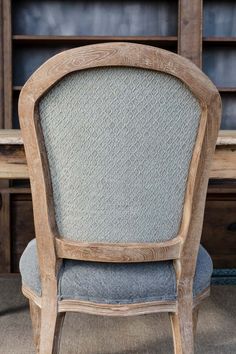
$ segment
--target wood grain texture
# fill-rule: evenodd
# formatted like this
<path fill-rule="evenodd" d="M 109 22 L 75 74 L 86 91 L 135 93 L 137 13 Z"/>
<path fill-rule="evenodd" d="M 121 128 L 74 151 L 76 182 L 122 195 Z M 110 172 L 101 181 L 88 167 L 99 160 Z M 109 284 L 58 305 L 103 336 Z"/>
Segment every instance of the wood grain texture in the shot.
<path fill-rule="evenodd" d="M 178 309 L 176 313 L 170 313 L 171 324 L 173 336 L 174 350 L 175 354 L 194 354 L 194 337 L 193 326 L 194 328 L 193 322 L 192 301 L 188 302 L 190 299 L 184 298 L 178 304 Z"/>
<path fill-rule="evenodd" d="M 178 42 L 178 53 L 189 59 L 201 68 L 202 62 L 202 0 L 195 0 L 191 1 L 187 0 L 179 0 L 179 19 Z"/>
<path fill-rule="evenodd" d="M 196 337 L 197 331 L 198 316 L 199 312 L 199 308 L 197 305 L 193 310 L 193 333 L 194 337 Z"/>
<path fill-rule="evenodd" d="M 23 141 L 20 130 L 18 129 L 1 129 L 0 132 L 0 145 L 23 145 Z"/>
<path fill-rule="evenodd" d="M 214 157 L 212 161 L 210 177 L 214 179 L 235 179 L 236 177 L 236 145 L 230 145 L 228 144 L 224 146 L 222 145 L 220 146 L 216 149 Z"/>
<path fill-rule="evenodd" d="M 132 262 L 149 262 L 150 260 L 155 261 L 178 259 L 181 253 L 182 242 L 181 238 L 177 237 L 175 239 L 165 242 L 156 244 L 152 243 L 117 244 L 103 243 L 84 243 L 74 242 L 69 240 L 57 238 L 55 239 L 57 256 L 60 258 L 77 259 L 89 261 L 106 262 L 112 263 L 123 262 L 127 263 Z"/>
<path fill-rule="evenodd" d="M 101 315 L 122 317 L 133 316 L 151 313 L 163 312 L 176 313 L 177 311 L 177 301 L 160 301 L 140 303 L 129 304 L 125 305 L 117 304 L 101 304 L 87 301 L 73 300 L 59 300 L 58 303 L 58 313 L 70 312 L 74 312 L 94 314 Z M 31 301 L 32 300 L 40 309 L 42 306 L 42 298 L 37 295 L 31 290 L 23 285 L 22 290 L 23 294 Z M 210 289 L 208 288 L 193 299 L 193 311 L 198 308 L 202 301 L 208 297 L 210 293 Z"/>
<path fill-rule="evenodd" d="M 32 325 L 34 342 L 37 354 L 39 353 L 40 345 L 40 338 L 41 320 L 41 308 L 38 306 L 36 304 L 33 300 L 29 300 L 30 312 L 31 319 Z"/>
<path fill-rule="evenodd" d="M 45 212 L 45 216 L 41 215 L 50 232 L 52 241 L 56 232 L 56 228 L 55 219 L 53 213 L 53 205 L 51 185 L 49 175 L 50 175 L 41 131 L 35 108 L 39 99 L 43 94 L 47 90 L 65 75 L 76 70 L 81 70 L 87 68 L 106 66 L 125 66 L 138 67 L 165 72 L 177 77 L 187 85 L 200 102 L 202 106 L 202 117 L 200 122 L 200 126 L 191 164 L 191 171 L 187 186 L 186 195 L 184 206 L 183 219 L 179 234 L 181 238 L 185 239 L 190 221 L 193 193 L 195 178 L 199 162 L 199 154 L 205 133 L 207 114 L 208 109 L 214 110 L 215 116 L 217 117 L 220 101 L 219 95 L 213 84 L 191 62 L 172 53 L 152 47 L 133 44 L 121 43 L 111 43 L 109 44 L 101 44 L 73 49 L 59 54 L 50 59 L 34 73 L 23 88 L 20 95 L 19 107 L 20 119 L 25 146 L 32 186 L 33 199 L 34 201 L 34 184 L 40 189 L 42 197 L 37 197 L 35 203 L 37 203 L 37 211 L 46 207 Z M 145 257 L 146 261 L 153 260 L 152 256 L 153 252 L 147 254 L 150 258 Z M 132 262 L 131 249 L 129 249 L 129 258 Z M 215 100 L 215 110 L 211 104 L 212 100 Z M 49 224 L 46 216 L 48 211 L 49 218 Z M 132 257 L 136 258 L 135 250 Z M 47 236 L 47 231 L 43 233 Z M 112 250 L 110 257 L 112 260 Z"/>
<path fill-rule="evenodd" d="M 15 145 L 12 144 L 8 145 L 0 145 L 0 174 L 1 178 L 16 179 L 23 179 L 28 178 L 28 166 L 27 166 L 25 154 L 23 145 Z"/>
<path fill-rule="evenodd" d="M 94 44 L 98 43 L 113 42 L 113 41 L 118 42 L 131 42 L 145 44 L 161 45 L 176 44 L 177 42 L 177 36 L 92 36 L 94 35 L 88 36 L 78 36 L 72 35 L 74 36 L 52 35 L 13 35 L 13 41 L 24 43 L 65 43 L 63 42 L 70 43 L 77 43 L 77 45 Z"/>
<path fill-rule="evenodd" d="M 50 59 L 35 72 L 21 90 L 19 105 L 20 122 L 31 183 L 38 254 L 41 279 L 42 295 L 40 300 L 41 310 L 40 354 L 56 353 L 57 324 L 58 314 L 62 302 L 57 300 L 57 275 L 60 263 L 60 258 L 68 257 L 76 259 L 88 259 L 92 261 L 126 262 L 149 261 L 174 258 L 177 281 L 177 301 L 171 309 L 169 302 L 162 303 L 160 308 L 158 304 L 143 304 L 111 306 L 102 304 L 82 303 L 68 301 L 63 303 L 62 311 L 67 311 L 71 309 L 92 313 L 111 315 L 121 315 L 139 314 L 162 311 L 164 307 L 171 315 L 176 354 L 190 354 L 194 352 L 193 323 L 193 281 L 203 221 L 204 208 L 211 162 L 213 156 L 219 128 L 221 113 L 221 101 L 218 91 L 208 78 L 193 64 L 188 60 L 170 52 L 152 47 L 128 43 L 108 43 L 88 46 L 69 50 L 59 54 Z M 55 219 L 53 197 L 48 161 L 38 114 L 37 104 L 41 96 L 66 75 L 74 71 L 105 66 L 127 66 L 159 71 L 173 75 L 186 84 L 200 103 L 202 109 L 197 137 L 190 166 L 186 189 L 181 226 L 178 235 L 171 241 L 153 244 L 111 244 L 107 245 L 101 244 L 76 244 L 63 239 L 59 239 Z"/>
<path fill-rule="evenodd" d="M 219 133 L 217 140 L 217 147 L 222 146 L 236 146 L 236 131 L 234 130 L 220 130 Z"/>

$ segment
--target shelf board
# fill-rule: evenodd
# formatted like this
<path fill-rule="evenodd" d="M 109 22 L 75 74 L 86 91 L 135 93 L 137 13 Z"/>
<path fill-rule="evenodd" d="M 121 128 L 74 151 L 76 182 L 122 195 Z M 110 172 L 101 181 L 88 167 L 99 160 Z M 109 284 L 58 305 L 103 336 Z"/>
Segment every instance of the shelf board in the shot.
<path fill-rule="evenodd" d="M 0 193 L 3 194 L 29 194 L 31 193 L 31 189 L 27 187 L 11 187 L 7 188 L 0 188 Z"/>
<path fill-rule="evenodd" d="M 68 43 L 77 43 L 81 44 L 90 43 L 100 43 L 112 41 L 117 41 L 115 42 L 123 41 L 127 42 L 129 41 L 143 43 L 154 43 L 173 44 L 177 44 L 177 36 L 117 36 L 60 36 L 50 35 L 46 36 L 34 35 L 13 35 L 13 41 L 21 43 L 59 43 L 63 44 Z"/>
<path fill-rule="evenodd" d="M 20 129 L 0 129 L 0 145 L 23 145 L 23 138 L 22 140 Z"/>
<path fill-rule="evenodd" d="M 218 87 L 219 92 L 222 93 L 236 93 L 236 87 Z"/>
<path fill-rule="evenodd" d="M 236 130 L 220 130 L 218 136 L 217 142 L 217 146 L 221 146 L 234 145 L 235 147 L 236 143 Z"/>
<path fill-rule="evenodd" d="M 13 86 L 13 91 L 21 91 L 21 90 L 23 86 Z"/>
<path fill-rule="evenodd" d="M 235 45 L 236 41 L 236 37 L 217 37 L 211 36 L 209 37 L 203 37 L 203 44 L 216 44 L 231 45 Z"/>
<path fill-rule="evenodd" d="M 7 145 L 11 144 L 16 145 L 23 145 L 23 140 L 21 136 L 21 132 L 20 129 L 0 129 L 0 145 Z M 220 130 L 218 136 L 217 142 L 217 146 L 224 145 L 236 145 L 236 130 Z"/>
<path fill-rule="evenodd" d="M 22 148 L 23 142 L 20 130 L 0 130 L 0 145 L 1 149 L 0 168 L 0 178 L 9 179 L 28 179 L 29 177 L 26 159 Z M 217 142 L 217 146 L 211 167 L 210 178 L 217 179 L 236 179 L 236 130 L 224 131 L 220 130 Z M 15 189 L 5 189 L 5 193 L 18 193 L 20 187 L 15 187 Z M 20 145 L 17 147 L 15 146 L 13 150 L 13 155 L 9 154 L 9 144 Z M 29 191 L 28 187 L 24 191 L 25 194 Z"/>

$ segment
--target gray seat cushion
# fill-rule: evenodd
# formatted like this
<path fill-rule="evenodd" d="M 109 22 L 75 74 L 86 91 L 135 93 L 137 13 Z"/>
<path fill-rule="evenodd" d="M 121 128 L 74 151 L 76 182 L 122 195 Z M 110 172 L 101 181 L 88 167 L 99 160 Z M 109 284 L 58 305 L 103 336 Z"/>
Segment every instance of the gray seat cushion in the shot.
<path fill-rule="evenodd" d="M 175 273 L 172 261 L 129 264 L 117 264 L 89 262 L 69 260 L 65 260 L 60 270 L 58 282 L 58 296 L 60 300 L 65 299 L 76 299 L 102 303 L 117 304 L 164 300 L 176 300 L 176 284 Z M 20 261 L 20 268 L 23 284 L 32 290 L 38 295 L 41 296 L 41 289 L 36 247 L 36 240 L 32 240 L 28 245 L 23 254 Z M 210 285 L 210 280 L 213 268 L 211 259 L 206 250 L 200 245 L 197 263 L 193 293 L 194 297 Z"/>

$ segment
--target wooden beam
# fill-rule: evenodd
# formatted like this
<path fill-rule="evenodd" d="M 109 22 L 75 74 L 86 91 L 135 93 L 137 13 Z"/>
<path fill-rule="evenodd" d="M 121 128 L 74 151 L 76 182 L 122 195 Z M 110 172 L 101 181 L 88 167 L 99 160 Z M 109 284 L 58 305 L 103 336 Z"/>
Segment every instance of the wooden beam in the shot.
<path fill-rule="evenodd" d="M 215 179 L 236 179 L 236 146 L 229 146 L 231 145 L 223 146 L 224 145 L 217 147 L 212 164 L 211 173 L 210 178 Z"/>
<path fill-rule="evenodd" d="M 0 129 L 0 145 L 23 145 L 23 140 L 21 136 L 21 133 L 19 129 Z"/>
<path fill-rule="evenodd" d="M 29 178 L 27 164 L 23 144 L 19 144 L 15 145 L 11 144 L 12 145 L 0 145 L 0 178 L 5 179 L 27 179 Z"/>
<path fill-rule="evenodd" d="M 193 1 L 185 0 L 179 0 L 179 9 L 178 40 L 178 54 L 179 54 L 189 59 L 201 68 L 202 62 L 202 0 L 191 0 Z"/>
<path fill-rule="evenodd" d="M 29 179 L 28 170 L 24 151 L 22 138 L 19 130 L 0 130 L 0 178 L 3 179 L 7 178 L 12 179 Z M 212 164 L 210 178 L 215 179 L 236 179 L 236 131 L 220 131 L 217 143 L 215 155 Z"/>
<path fill-rule="evenodd" d="M 217 141 L 217 147 L 222 146 L 236 146 L 236 130 L 220 130 L 219 133 Z"/>

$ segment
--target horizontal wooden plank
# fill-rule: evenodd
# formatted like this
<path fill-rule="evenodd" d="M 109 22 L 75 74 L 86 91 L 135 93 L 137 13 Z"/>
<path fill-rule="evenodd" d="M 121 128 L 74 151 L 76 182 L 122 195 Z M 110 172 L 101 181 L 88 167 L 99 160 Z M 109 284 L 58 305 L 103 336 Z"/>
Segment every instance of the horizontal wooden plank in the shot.
<path fill-rule="evenodd" d="M 41 43 L 48 43 L 46 42 L 55 43 L 55 42 L 62 43 L 84 43 L 82 42 L 90 43 L 94 43 L 114 41 L 118 42 L 122 41 L 126 42 L 128 41 L 137 42 L 141 42 L 145 43 L 150 42 L 177 43 L 177 36 L 78 36 L 48 35 L 14 35 L 13 38 L 14 41 L 22 43 L 29 43 L 34 42 L 34 44 Z"/>
<path fill-rule="evenodd" d="M 217 142 L 215 153 L 213 160 L 210 174 L 210 178 L 215 179 L 236 179 L 236 131 L 232 130 L 221 130 L 218 137 Z"/>
<path fill-rule="evenodd" d="M 236 179 L 236 147 L 233 147 L 229 145 L 225 146 L 218 146 L 215 152 L 214 158 L 212 164 L 211 173 L 210 177 L 214 179 Z"/>
<path fill-rule="evenodd" d="M 210 42 L 217 43 L 221 44 L 219 43 L 234 43 L 235 45 L 236 41 L 236 37 L 234 36 L 226 36 L 228 37 L 220 36 L 210 36 L 208 37 L 203 37 L 203 42 L 205 42 L 209 43 Z"/>
<path fill-rule="evenodd" d="M 28 175 L 28 169 L 24 149 L 23 143 L 18 140 L 20 139 L 14 139 L 18 142 L 15 145 L 10 138 L 5 136 L 3 139 L 11 142 L 7 144 L 0 144 L 0 178 L 5 179 L 25 179 L 29 178 Z"/>
<path fill-rule="evenodd" d="M 20 130 L 0 130 L 0 178 L 13 179 L 28 179 L 28 170 L 24 153 L 23 142 L 21 135 Z M 236 179 L 236 131 L 225 130 L 219 132 L 219 136 L 217 142 L 216 152 L 213 160 L 210 178 L 215 179 Z"/>
<path fill-rule="evenodd" d="M 220 130 L 219 135 L 217 141 L 217 147 L 222 146 L 227 146 L 231 145 L 232 146 L 236 146 L 236 130 Z"/>
<path fill-rule="evenodd" d="M 236 87 L 218 87 L 218 91 L 221 93 L 236 93 Z"/>
<path fill-rule="evenodd" d="M 20 92 L 23 86 L 17 85 L 19 86 L 13 86 L 13 91 L 19 92 L 19 90 Z"/>
<path fill-rule="evenodd" d="M 19 129 L 0 129 L 0 145 L 23 145 L 23 141 L 21 135 L 21 133 Z"/>
<path fill-rule="evenodd" d="M 22 145 L 23 141 L 21 135 L 20 129 L 0 129 L 0 145 L 12 144 L 15 145 Z M 220 145 L 236 145 L 236 130 L 220 130 L 218 139 L 217 140 L 217 146 Z"/>
<path fill-rule="evenodd" d="M 29 194 L 31 193 L 31 189 L 30 188 L 22 187 L 4 187 L 6 188 L 1 188 L 1 194 Z"/>

